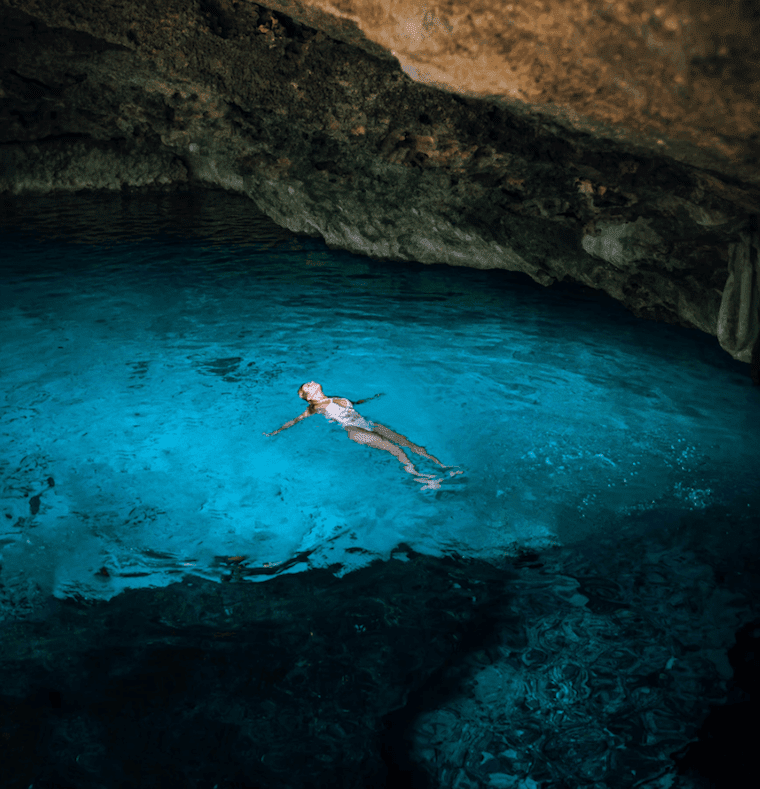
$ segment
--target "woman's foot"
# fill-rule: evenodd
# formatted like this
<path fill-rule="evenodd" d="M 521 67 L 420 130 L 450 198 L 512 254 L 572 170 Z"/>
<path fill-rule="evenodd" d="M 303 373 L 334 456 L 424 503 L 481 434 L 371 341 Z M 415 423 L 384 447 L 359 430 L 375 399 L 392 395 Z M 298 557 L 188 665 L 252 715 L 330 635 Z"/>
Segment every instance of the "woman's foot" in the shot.
<path fill-rule="evenodd" d="M 417 481 L 423 483 L 422 490 L 436 489 L 440 489 L 440 483 L 445 479 L 434 474 L 422 473 L 417 475 Z"/>

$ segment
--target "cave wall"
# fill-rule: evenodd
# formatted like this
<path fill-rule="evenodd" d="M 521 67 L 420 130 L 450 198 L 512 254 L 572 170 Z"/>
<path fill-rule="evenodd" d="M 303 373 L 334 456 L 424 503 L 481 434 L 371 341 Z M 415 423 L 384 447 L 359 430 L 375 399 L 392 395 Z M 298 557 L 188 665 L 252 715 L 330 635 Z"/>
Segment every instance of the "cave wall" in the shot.
<path fill-rule="evenodd" d="M 0 0 L 0 193 L 213 185 L 247 195 L 260 210 L 289 230 L 323 237 L 331 246 L 380 258 L 523 271 L 545 286 L 566 278 L 605 291 L 641 317 L 692 327 L 713 334 L 733 357 L 748 363 L 759 333 L 758 218 L 760 214 L 760 78 L 753 57 L 760 17 L 754 3 L 731 2 L 740 23 L 724 13 L 704 20 L 704 3 L 570 2 L 512 3 L 507 14 L 499 2 L 427 4 L 269 1 L 270 8 L 244 0 L 129 0 L 94 4 L 83 0 Z"/>

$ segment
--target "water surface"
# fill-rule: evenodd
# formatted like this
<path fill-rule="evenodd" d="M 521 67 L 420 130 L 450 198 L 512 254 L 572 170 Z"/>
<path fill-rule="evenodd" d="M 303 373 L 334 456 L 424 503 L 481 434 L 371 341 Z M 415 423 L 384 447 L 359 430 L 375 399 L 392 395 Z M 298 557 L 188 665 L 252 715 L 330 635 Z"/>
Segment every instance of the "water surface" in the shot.
<path fill-rule="evenodd" d="M 596 535 L 607 540 L 675 529 L 688 514 L 719 506 L 744 518 L 757 512 L 757 398 L 745 366 L 729 358 L 714 339 L 696 331 L 641 321 L 601 294 L 565 283 L 545 289 L 521 274 L 373 260 L 329 249 L 318 239 L 293 236 L 257 216 L 249 201 L 219 193 L 7 199 L 3 207 L 0 313 L 1 555 L 4 587 L 108 599 L 128 587 L 167 585 L 188 572 L 219 580 L 235 564 L 251 582 L 316 566 L 332 566 L 337 575 L 389 554 L 400 542 L 434 556 L 451 552 L 495 560 L 527 548 L 571 546 Z M 336 424 L 316 415 L 273 437 L 264 436 L 304 410 L 296 390 L 309 379 L 321 383 L 326 393 L 355 400 L 383 394 L 356 409 L 367 419 L 387 426 L 464 473 L 452 477 L 429 461 L 411 455 L 420 473 L 437 475 L 426 487 L 388 453 L 358 445 Z M 19 592 L 6 605 L 21 605 Z"/>

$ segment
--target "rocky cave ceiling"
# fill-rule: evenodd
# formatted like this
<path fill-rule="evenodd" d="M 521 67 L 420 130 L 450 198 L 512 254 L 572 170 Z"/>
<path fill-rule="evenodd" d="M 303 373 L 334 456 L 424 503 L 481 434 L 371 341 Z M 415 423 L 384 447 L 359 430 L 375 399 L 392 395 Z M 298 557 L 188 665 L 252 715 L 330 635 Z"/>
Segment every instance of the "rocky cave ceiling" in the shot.
<path fill-rule="evenodd" d="M 760 154 L 760 6 L 756 0 L 534 0 L 455 0 L 429 4 L 390 0 L 270 0 L 265 6 L 244 0 L 0 0 L 0 192 L 12 193 L 214 185 L 246 195 L 268 216 L 290 230 L 323 237 L 330 246 L 381 258 L 523 271 L 545 286 L 563 278 L 604 290 L 638 316 L 692 327 L 713 334 L 734 358 L 758 365 Z"/>

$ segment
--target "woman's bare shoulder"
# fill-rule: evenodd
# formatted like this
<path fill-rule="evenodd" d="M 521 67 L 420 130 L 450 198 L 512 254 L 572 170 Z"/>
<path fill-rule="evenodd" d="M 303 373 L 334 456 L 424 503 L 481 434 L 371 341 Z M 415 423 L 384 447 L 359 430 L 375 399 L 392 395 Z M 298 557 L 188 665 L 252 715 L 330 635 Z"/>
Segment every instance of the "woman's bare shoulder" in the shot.
<path fill-rule="evenodd" d="M 346 407 L 350 407 L 353 405 L 351 401 L 345 398 L 339 397 L 332 397 L 332 401 L 337 404 Z"/>

